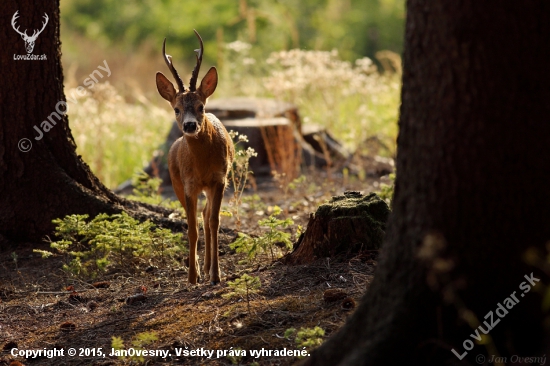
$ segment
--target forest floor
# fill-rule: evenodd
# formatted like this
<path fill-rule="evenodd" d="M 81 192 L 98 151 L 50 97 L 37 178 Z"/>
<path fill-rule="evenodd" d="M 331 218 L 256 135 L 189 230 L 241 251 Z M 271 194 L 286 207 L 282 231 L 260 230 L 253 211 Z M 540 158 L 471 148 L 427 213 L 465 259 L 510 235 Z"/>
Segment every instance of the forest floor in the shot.
<path fill-rule="evenodd" d="M 229 365 L 234 364 L 287 365 L 295 363 L 299 357 L 282 355 L 281 350 L 302 350 L 303 344 L 297 344 L 295 329 L 321 327 L 324 331 L 323 340 L 337 330 L 351 313 L 371 282 L 379 254 L 375 251 L 363 253 L 352 258 L 321 258 L 309 264 L 289 266 L 266 257 L 253 262 L 243 262 L 244 254 L 237 254 L 228 245 L 236 239 L 235 218 L 222 217 L 220 239 L 220 266 L 223 272 L 222 283 L 214 286 L 204 283 L 189 286 L 185 266 L 132 273 L 120 269 L 91 281 L 78 280 L 62 270 L 62 259 L 58 257 L 43 259 L 33 249 L 49 249 L 48 243 L 29 243 L 0 251 L 0 365 L 9 365 L 14 359 L 25 365 L 107 365 L 140 364 Z M 277 182 L 259 184 L 257 192 L 245 192 L 245 203 L 241 209 L 241 232 L 253 235 L 261 230 L 256 221 L 266 217 L 276 204 L 284 210 L 283 216 L 292 218 L 295 223 L 289 231 L 294 235 L 299 224 L 305 229 L 309 216 L 319 204 L 346 190 L 356 190 L 366 193 L 380 190 L 380 183 L 390 183 L 387 177 L 358 179 L 317 172 L 309 175 L 297 186 L 285 191 L 277 187 Z M 229 298 L 223 295 L 232 291 L 226 284 L 245 273 L 259 277 L 262 287 L 246 300 L 246 295 Z M 142 360 L 111 356 L 114 336 L 124 340 L 125 350 L 130 348 L 165 351 L 164 355 L 147 356 Z M 10 354 L 14 348 L 21 350 L 64 349 L 64 356 L 27 358 Z M 200 242 L 199 261 L 203 261 L 203 246 Z M 146 339 L 152 333 L 156 339 L 147 344 Z M 69 348 L 76 350 L 76 356 L 68 356 Z M 250 351 L 264 351 L 258 358 Z M 199 351 L 184 356 L 181 352 Z"/>

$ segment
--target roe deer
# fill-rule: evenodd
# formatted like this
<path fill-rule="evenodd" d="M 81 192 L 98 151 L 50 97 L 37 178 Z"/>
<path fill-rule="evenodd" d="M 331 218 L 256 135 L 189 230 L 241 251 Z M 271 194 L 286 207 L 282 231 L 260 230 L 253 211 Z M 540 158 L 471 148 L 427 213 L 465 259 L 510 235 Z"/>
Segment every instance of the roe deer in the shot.
<path fill-rule="evenodd" d="M 204 273 L 209 276 L 212 284 L 220 283 L 219 255 L 218 246 L 219 214 L 222 200 L 227 181 L 227 174 L 233 161 L 234 151 L 232 140 L 222 123 L 213 115 L 205 112 L 204 108 L 208 97 L 212 95 L 217 85 L 218 75 L 215 67 L 211 67 L 202 80 L 198 90 L 196 85 L 203 55 L 203 41 L 195 29 L 201 47 L 196 54 L 197 62 L 191 76 L 189 89 L 185 90 L 184 84 L 173 65 L 171 56 L 165 54 L 165 39 L 163 45 L 164 60 L 176 81 L 179 89 L 177 93 L 171 82 L 159 71 L 156 75 L 156 85 L 161 96 L 170 103 L 175 112 L 176 120 L 184 135 L 176 140 L 169 151 L 168 162 L 173 188 L 187 215 L 189 245 L 190 249 L 188 281 L 195 285 L 200 278 L 197 254 L 198 227 L 197 216 L 197 198 L 204 190 L 206 194 L 207 202 L 202 213 L 204 222 L 205 246 Z"/>

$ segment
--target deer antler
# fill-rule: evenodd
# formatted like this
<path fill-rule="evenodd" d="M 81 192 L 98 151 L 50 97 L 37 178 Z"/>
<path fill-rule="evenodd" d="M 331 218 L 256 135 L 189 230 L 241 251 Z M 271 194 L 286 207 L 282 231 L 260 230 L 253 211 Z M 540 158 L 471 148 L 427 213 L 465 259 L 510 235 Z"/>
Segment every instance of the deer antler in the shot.
<path fill-rule="evenodd" d="M 32 38 L 36 39 L 40 33 L 44 30 L 49 20 L 49 18 L 45 12 L 44 16 L 45 20 L 43 23 L 42 29 L 39 31 L 35 31 L 36 34 L 32 34 L 34 35 L 30 38 Z"/>
<path fill-rule="evenodd" d="M 19 27 L 16 28 L 16 19 L 19 17 L 18 12 L 17 10 L 16 12 L 12 18 L 11 24 L 14 30 L 23 37 L 26 38 L 28 38 L 28 34 L 27 36 L 26 31 L 24 32 L 19 31 Z"/>
<path fill-rule="evenodd" d="M 183 82 L 180 77 L 177 71 L 174 67 L 172 62 L 172 58 L 170 55 L 166 55 L 165 48 L 166 38 L 164 39 L 163 48 L 163 53 L 164 59 L 166 63 L 177 83 L 179 90 L 181 93 L 185 91 L 185 88 Z"/>
<path fill-rule="evenodd" d="M 197 52 L 196 59 L 197 57 L 197 62 L 195 67 L 192 72 L 192 75 L 190 81 L 190 91 L 196 91 L 196 85 L 200 68 L 202 62 L 203 50 L 203 42 L 201 37 L 198 32 L 195 30 L 194 31 L 199 40 L 200 44 L 200 49 L 196 49 L 195 52 Z"/>
<path fill-rule="evenodd" d="M 19 27 L 16 28 L 16 20 L 19 16 L 17 10 L 16 12 L 12 18 L 12 22 L 11 23 L 14 30 L 18 33 L 25 39 L 31 41 L 35 41 L 38 36 L 45 28 L 49 20 L 49 18 L 45 12 L 44 16 L 45 20 L 42 25 L 42 29 L 38 30 L 34 30 L 33 34 L 32 36 L 28 36 L 25 29 L 25 32 L 23 32 L 19 31 Z"/>

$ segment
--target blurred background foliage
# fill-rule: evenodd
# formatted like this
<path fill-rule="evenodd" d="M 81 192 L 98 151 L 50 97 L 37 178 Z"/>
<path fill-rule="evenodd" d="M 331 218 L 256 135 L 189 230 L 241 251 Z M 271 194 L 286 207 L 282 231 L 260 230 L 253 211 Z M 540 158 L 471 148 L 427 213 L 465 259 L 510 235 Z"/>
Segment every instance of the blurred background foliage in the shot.
<path fill-rule="evenodd" d="M 193 58 L 183 46 L 196 43 L 192 29 L 197 29 L 201 34 L 209 50 L 218 49 L 225 42 L 240 40 L 254 45 L 255 57 L 266 56 L 273 51 L 297 48 L 309 50 L 327 50 L 338 49 L 344 60 L 351 61 L 364 56 L 374 57 L 377 50 L 389 50 L 400 53 L 403 45 L 404 17 L 404 0 L 219 0 L 197 1 L 165 0 L 63 0 L 61 4 L 62 22 L 67 30 L 94 40 L 104 46 L 117 46 L 129 52 L 148 42 L 158 46 L 166 36 L 171 46 L 174 57 Z M 215 62 L 216 53 L 209 52 L 204 56 L 211 62 Z"/>
<path fill-rule="evenodd" d="M 173 113 L 170 107 L 157 93 L 154 74 L 159 70 L 170 75 L 161 54 L 163 38 L 167 37 L 167 53 L 173 55 L 176 66 L 186 85 L 195 62 L 194 50 L 199 46 L 192 29 L 200 31 L 205 45 L 204 59 L 199 79 L 210 66 L 217 66 L 220 78 L 214 98 L 233 96 L 268 97 L 289 101 L 297 105 L 304 123 L 316 124 L 326 128 L 352 152 L 361 153 L 359 149 L 369 139 L 378 140 L 385 149 L 374 153 L 389 156 L 394 155 L 401 82 L 401 54 L 404 36 L 405 0 L 219 0 L 197 1 L 163 0 L 62 0 L 61 5 L 61 32 L 65 93 L 75 98 L 74 90 L 100 65 L 108 64 L 111 74 L 103 77 L 97 85 L 70 107 L 69 115 L 71 127 L 80 154 L 99 178 L 109 187 L 115 187 L 147 163 L 170 129 Z"/>

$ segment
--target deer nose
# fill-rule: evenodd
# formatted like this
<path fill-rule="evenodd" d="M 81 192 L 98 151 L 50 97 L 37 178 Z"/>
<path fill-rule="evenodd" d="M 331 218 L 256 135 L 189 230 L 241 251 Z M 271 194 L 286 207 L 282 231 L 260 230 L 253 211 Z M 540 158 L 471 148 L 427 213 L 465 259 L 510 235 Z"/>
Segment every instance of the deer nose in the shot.
<path fill-rule="evenodd" d="M 196 132 L 197 128 L 197 123 L 195 122 L 185 122 L 183 126 L 183 128 L 184 132 L 188 133 L 192 133 Z"/>

